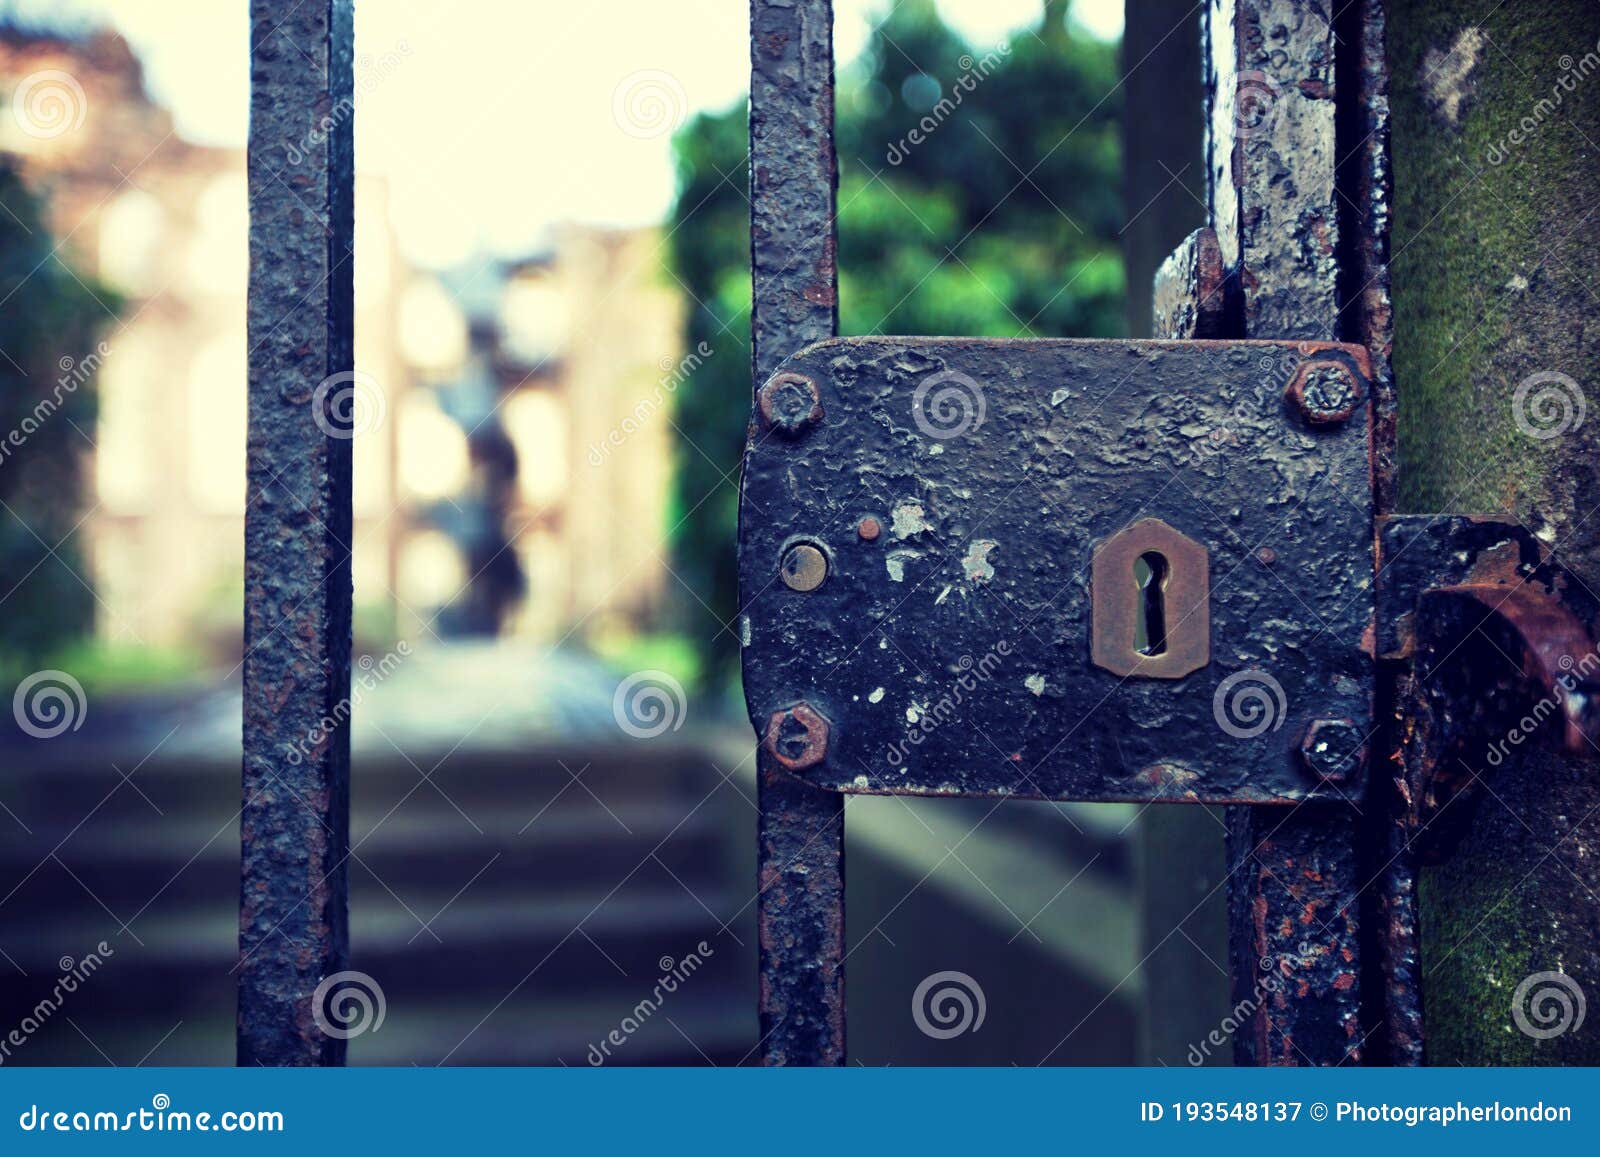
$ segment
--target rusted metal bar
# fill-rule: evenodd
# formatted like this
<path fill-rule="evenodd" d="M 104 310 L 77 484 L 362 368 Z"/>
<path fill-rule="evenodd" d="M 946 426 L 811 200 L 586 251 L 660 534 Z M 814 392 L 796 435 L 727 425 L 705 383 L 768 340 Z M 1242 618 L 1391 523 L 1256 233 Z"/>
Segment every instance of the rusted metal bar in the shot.
<path fill-rule="evenodd" d="M 833 137 L 832 0 L 751 0 L 750 162 L 753 294 L 753 373 L 758 389 L 790 354 L 836 333 L 835 209 L 836 171 Z M 759 756 L 759 898 L 760 1014 L 763 1057 L 766 1064 L 842 1064 L 844 1060 L 844 933 L 843 796 L 803 784 L 773 752 L 790 752 L 790 761 L 826 757 L 826 742 L 818 752 L 802 711 L 778 711 L 794 704 L 773 704 L 778 714 L 769 727 L 784 728 L 784 743 L 762 744 Z M 781 422 L 752 424 L 752 439 L 801 437 L 810 405 L 784 405 L 787 394 L 768 400 Z"/>
<path fill-rule="evenodd" d="M 1230 287 L 1215 230 L 1206 227 L 1193 232 L 1158 268 L 1153 281 L 1153 332 L 1157 337 L 1183 340 L 1217 338 L 1227 333 Z"/>
<path fill-rule="evenodd" d="M 1335 36 L 1327 8 L 1291 0 L 1214 0 L 1207 9 L 1210 207 L 1225 273 L 1239 281 L 1242 337 L 1327 340 L 1336 338 L 1340 215 L 1335 180 Z M 1236 999 L 1255 1012 L 1235 1040 L 1241 1064 L 1336 1064 L 1361 1058 L 1364 1039 L 1360 921 L 1361 858 L 1359 800 L 1347 804 L 1305 804 L 1286 815 L 1255 808 L 1234 811 L 1229 820 L 1231 951 Z"/>
<path fill-rule="evenodd" d="M 1398 464 L 1396 429 L 1397 401 L 1392 367 L 1393 325 L 1389 269 L 1392 188 L 1387 43 L 1387 0 L 1358 0 L 1337 10 L 1334 29 L 1342 47 L 1337 63 L 1339 157 L 1335 180 L 1344 193 L 1340 201 L 1344 246 L 1340 262 L 1341 334 L 1366 347 L 1372 370 L 1372 486 L 1375 512 L 1381 517 L 1394 513 Z M 1411 700 L 1415 672 L 1380 658 L 1377 672 L 1378 704 L 1375 746 L 1385 757 L 1374 761 L 1367 829 L 1378 863 L 1367 896 L 1369 948 L 1376 950 L 1382 981 L 1382 1001 L 1368 990 L 1369 1021 L 1381 1018 L 1382 1032 L 1369 1032 L 1368 1059 L 1397 1066 L 1423 1063 L 1422 1007 L 1415 862 L 1403 830 L 1410 803 L 1396 774 L 1396 752 L 1408 722 L 1402 706 Z M 1380 624 L 1392 608 L 1385 605 L 1383 543 L 1380 535 L 1377 580 Z"/>
<path fill-rule="evenodd" d="M 344 1042 L 319 1030 L 312 999 L 322 979 L 343 969 L 347 955 L 346 882 L 349 783 L 348 703 L 351 617 L 351 465 L 353 161 L 353 26 L 350 0 L 250 0 L 252 86 L 248 170 L 250 210 L 248 501 L 246 520 L 243 802 L 238 1031 L 239 1064 L 304 1065 L 343 1063 Z"/>

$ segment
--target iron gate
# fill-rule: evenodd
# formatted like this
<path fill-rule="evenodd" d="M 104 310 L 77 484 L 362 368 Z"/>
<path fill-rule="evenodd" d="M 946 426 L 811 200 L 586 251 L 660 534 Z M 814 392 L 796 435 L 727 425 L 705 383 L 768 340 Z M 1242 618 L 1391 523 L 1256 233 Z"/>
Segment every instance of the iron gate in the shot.
<path fill-rule="evenodd" d="M 845 1058 L 843 800 L 851 792 L 1229 803 L 1231 965 L 1248 1028 L 1237 1036 L 1240 1059 L 1255 1063 L 1420 1062 L 1422 1051 L 1413 865 L 1448 845 L 1447 805 L 1472 789 L 1448 770 L 1465 743 L 1534 695 L 1555 693 L 1569 746 L 1598 731 L 1588 691 L 1560 678 L 1593 612 L 1532 535 L 1502 520 L 1394 516 L 1394 389 L 1387 285 L 1388 141 L 1383 0 L 1353 0 L 1333 16 L 1298 0 L 1211 0 L 1207 21 L 1210 223 L 1172 256 L 1155 287 L 1161 342 L 1093 343 L 894 338 L 838 341 L 831 0 L 751 0 L 750 152 L 755 395 L 740 520 L 746 687 L 760 746 L 759 902 L 762 1043 L 769 1064 L 841 1064 Z M 353 30 L 350 0 L 251 0 L 249 435 L 239 1034 L 241 1064 L 340 1064 L 344 1045 L 314 1025 L 312 991 L 346 963 L 349 754 L 351 487 Z M 886 758 L 893 729 L 860 703 L 896 672 L 862 647 L 877 616 L 911 616 L 930 667 L 966 674 L 995 629 L 975 605 L 1043 606 L 1051 583 L 1068 591 L 1040 639 L 1018 642 L 1031 674 L 1027 687 L 985 685 L 973 702 L 1006 736 L 993 754 L 960 722 L 915 742 L 917 760 Z M 1252 748 L 1222 744 L 1211 719 L 1251 648 L 1286 651 L 1322 698 Z M 1169 496 L 1152 470 L 1171 442 L 1220 428 L 1250 436 L 1258 453 L 1186 466 L 1232 505 L 1240 529 L 1220 534 L 1201 494 Z M 931 444 L 904 425 L 919 391 L 988 382 L 989 435 Z M 1128 733 L 1136 766 L 1113 769 L 1096 724 Z M 1243 532 L 1277 526 L 1289 497 L 1300 523 L 1271 547 Z M 325 739 L 291 767 L 284 740 L 308 733 Z M 1232 597 L 1216 598 L 1219 567 L 1245 568 Z M 1047 501 L 1004 505 L 1027 474 Z M 1266 1001 L 1249 999 L 1263 969 L 1279 979 Z M 942 566 L 952 585 L 918 597 L 924 579 Z M 971 597 L 958 613 L 939 609 L 958 585 Z M 1090 717 L 1082 751 L 1062 749 Z M 1294 623 L 1297 602 L 1319 626 Z"/>

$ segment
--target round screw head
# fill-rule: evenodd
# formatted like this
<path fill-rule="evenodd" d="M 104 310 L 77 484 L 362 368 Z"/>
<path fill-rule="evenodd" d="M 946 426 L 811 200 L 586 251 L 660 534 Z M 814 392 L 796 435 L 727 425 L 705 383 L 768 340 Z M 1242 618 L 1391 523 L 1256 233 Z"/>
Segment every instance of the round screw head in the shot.
<path fill-rule="evenodd" d="M 826 555 L 818 546 L 810 543 L 799 543 L 787 548 L 780 562 L 780 575 L 786 586 L 795 591 L 804 593 L 814 591 L 822 585 L 828 574 L 828 563 Z"/>
<path fill-rule="evenodd" d="M 869 515 L 861 518 L 857 527 L 857 532 L 862 541 L 871 542 L 877 540 L 881 534 L 882 528 L 881 522 L 874 516 Z"/>
<path fill-rule="evenodd" d="M 1317 719 L 1309 725 L 1301 744 L 1301 756 L 1308 770 L 1324 781 L 1333 784 L 1344 783 L 1354 778 L 1362 767 L 1365 759 L 1365 738 L 1354 722 L 1348 719 Z"/>
<path fill-rule="evenodd" d="M 1301 363 L 1287 387 L 1286 395 L 1309 424 L 1316 426 L 1332 425 L 1346 421 L 1353 415 L 1363 399 L 1363 386 L 1357 374 L 1342 361 L 1328 359 L 1320 360 L 1311 359 Z"/>
<path fill-rule="evenodd" d="M 758 392 L 758 408 L 765 427 L 790 436 L 798 436 L 823 417 L 819 388 L 813 379 L 805 375 L 792 372 L 780 372 L 768 380 Z"/>
<path fill-rule="evenodd" d="M 826 757 L 830 734 L 830 725 L 828 719 L 809 704 L 802 701 L 770 715 L 764 738 L 765 748 L 780 765 L 791 771 L 800 771 L 820 763 Z"/>

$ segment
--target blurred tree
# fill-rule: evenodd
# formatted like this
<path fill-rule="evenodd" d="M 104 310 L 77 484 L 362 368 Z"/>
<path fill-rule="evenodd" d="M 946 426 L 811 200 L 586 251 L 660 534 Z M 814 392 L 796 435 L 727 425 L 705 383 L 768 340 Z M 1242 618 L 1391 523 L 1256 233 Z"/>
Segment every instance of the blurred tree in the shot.
<path fill-rule="evenodd" d="M 1067 0 L 1046 0 L 1039 24 L 988 51 L 968 44 L 943 23 L 932 0 L 902 0 L 874 31 L 864 55 L 839 77 L 837 103 L 841 333 L 962 334 L 985 336 L 1122 336 L 1124 322 L 1119 75 L 1116 46 L 1071 34 L 1066 23 Z M 680 190 L 671 223 L 671 262 L 692 297 L 686 344 L 705 342 L 714 352 L 676 395 L 675 568 L 697 597 L 686 599 L 689 632 L 702 649 L 707 680 L 721 683 L 737 662 L 736 480 L 750 407 L 748 184 L 746 108 L 742 105 L 692 121 L 676 139 Z"/>
<path fill-rule="evenodd" d="M 82 515 L 82 475 L 94 421 L 93 374 L 101 359 L 96 335 L 106 315 L 94 298 L 109 300 L 109 294 L 86 287 L 63 263 L 42 218 L 38 201 L 25 186 L 11 159 L 0 153 L 0 400 L 0 648 L 0 671 L 26 669 L 91 625 L 93 595 L 80 577 L 85 573 L 72 533 Z"/>

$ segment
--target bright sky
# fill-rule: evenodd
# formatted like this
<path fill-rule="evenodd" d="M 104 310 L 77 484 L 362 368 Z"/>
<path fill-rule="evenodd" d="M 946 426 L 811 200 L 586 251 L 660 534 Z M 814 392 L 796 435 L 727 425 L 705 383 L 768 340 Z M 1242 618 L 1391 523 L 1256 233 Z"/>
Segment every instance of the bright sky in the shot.
<path fill-rule="evenodd" d="M 483 247 L 513 253 L 534 242 L 550 222 L 642 223 L 661 220 L 674 192 L 669 130 L 695 111 L 725 108 L 748 84 L 748 0 L 582 0 L 578 3 L 509 3 L 504 0 L 368 0 L 357 4 L 357 165 L 389 179 L 394 220 L 408 257 L 427 265 L 449 264 Z M 247 5 L 241 0 L 13 0 L 12 7 L 60 18 L 65 14 L 102 15 L 119 28 L 145 60 L 150 88 L 174 110 L 180 133 L 199 142 L 241 145 L 248 122 Z M 983 46 L 1038 20 L 1041 0 L 937 0 L 944 19 Z M 890 0 L 836 0 L 836 53 L 842 64 L 856 57 L 865 41 L 870 16 Z M 1121 34 L 1123 0 L 1075 0 L 1072 18 L 1084 32 L 1109 40 Z"/>

